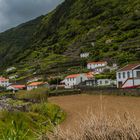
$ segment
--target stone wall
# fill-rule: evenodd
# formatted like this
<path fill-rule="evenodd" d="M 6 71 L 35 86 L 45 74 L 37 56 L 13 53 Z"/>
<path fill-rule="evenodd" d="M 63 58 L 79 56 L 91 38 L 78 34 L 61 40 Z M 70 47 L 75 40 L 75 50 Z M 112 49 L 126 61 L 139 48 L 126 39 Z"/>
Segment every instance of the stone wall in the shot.
<path fill-rule="evenodd" d="M 76 88 L 80 89 L 83 93 L 92 94 L 97 94 L 112 95 L 119 95 L 134 96 L 140 96 L 140 88 L 135 88 L 133 89 L 134 88 L 129 89 L 131 88 L 127 89 L 121 89 L 109 87 L 108 88 L 104 87 L 97 88 L 93 87 L 84 86 L 80 86 Z"/>

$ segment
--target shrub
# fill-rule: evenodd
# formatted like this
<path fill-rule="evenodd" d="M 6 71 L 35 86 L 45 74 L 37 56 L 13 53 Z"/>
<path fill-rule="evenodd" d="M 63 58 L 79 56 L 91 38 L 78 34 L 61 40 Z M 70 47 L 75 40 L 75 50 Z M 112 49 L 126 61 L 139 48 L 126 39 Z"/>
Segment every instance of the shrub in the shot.
<path fill-rule="evenodd" d="M 30 91 L 21 91 L 15 94 L 15 97 L 18 99 L 29 100 L 35 102 L 39 102 L 46 101 L 48 97 L 48 93 L 47 95 L 48 91 L 47 93 L 48 89 L 46 88 L 37 88 L 39 89 L 35 89 Z"/>
<path fill-rule="evenodd" d="M 64 120 L 65 116 L 65 113 L 56 105 L 54 105 L 50 103 L 41 103 L 39 104 L 35 104 L 30 107 L 30 111 L 33 112 L 34 112 L 47 117 L 49 120 L 47 121 L 54 125 L 56 125 L 60 123 Z"/>

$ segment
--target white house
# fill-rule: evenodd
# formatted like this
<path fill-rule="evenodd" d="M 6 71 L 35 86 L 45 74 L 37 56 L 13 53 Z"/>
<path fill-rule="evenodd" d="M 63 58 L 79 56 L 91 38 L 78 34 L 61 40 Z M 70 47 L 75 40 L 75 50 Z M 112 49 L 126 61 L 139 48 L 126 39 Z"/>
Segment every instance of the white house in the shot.
<path fill-rule="evenodd" d="M 29 83 L 31 83 L 36 82 L 40 80 L 42 80 L 42 78 L 40 77 L 35 77 L 30 79 L 26 82 Z"/>
<path fill-rule="evenodd" d="M 7 88 L 7 90 L 15 91 L 22 90 L 26 89 L 26 86 L 24 85 L 9 85 Z"/>
<path fill-rule="evenodd" d="M 93 75 L 90 73 L 85 73 L 81 74 L 75 74 L 67 76 L 64 81 L 65 81 L 65 88 L 72 88 L 77 85 L 89 79 L 93 78 Z"/>
<path fill-rule="evenodd" d="M 97 86 L 116 86 L 117 82 L 116 80 L 108 79 L 98 79 L 97 82 Z"/>
<path fill-rule="evenodd" d="M 11 68 L 7 68 L 6 71 L 7 72 L 9 72 L 15 70 L 17 69 L 14 67 L 9 67 Z"/>
<path fill-rule="evenodd" d="M 102 73 L 105 69 L 107 65 L 107 62 L 105 61 L 101 61 L 97 62 L 89 62 L 87 65 L 87 69 L 93 70 L 96 74 L 98 74 Z"/>
<path fill-rule="evenodd" d="M 89 52 L 84 52 L 86 53 L 81 53 L 80 56 L 81 58 L 85 58 L 89 57 Z"/>
<path fill-rule="evenodd" d="M 92 86 L 96 87 L 101 86 L 116 86 L 117 83 L 116 80 L 108 79 L 94 79 L 90 80 L 86 80 L 85 84 L 87 85 L 85 86 Z"/>
<path fill-rule="evenodd" d="M 13 75 L 9 76 L 9 78 L 10 80 L 18 78 L 18 75 Z"/>
<path fill-rule="evenodd" d="M 117 87 L 120 88 L 134 88 L 140 86 L 140 63 L 136 64 L 129 64 L 122 68 L 118 70 L 116 74 L 117 80 Z"/>
<path fill-rule="evenodd" d="M 9 81 L 10 80 L 3 77 L 0 77 L 0 86 L 5 87 L 6 87 L 10 85 Z"/>
<path fill-rule="evenodd" d="M 110 71 L 116 71 L 118 68 L 118 66 L 115 62 L 112 66 L 108 66 L 108 65 L 104 68 Z"/>
<path fill-rule="evenodd" d="M 46 82 L 34 82 L 32 83 L 31 83 L 27 85 L 27 89 L 28 91 L 42 87 L 44 87 L 49 84 Z"/>

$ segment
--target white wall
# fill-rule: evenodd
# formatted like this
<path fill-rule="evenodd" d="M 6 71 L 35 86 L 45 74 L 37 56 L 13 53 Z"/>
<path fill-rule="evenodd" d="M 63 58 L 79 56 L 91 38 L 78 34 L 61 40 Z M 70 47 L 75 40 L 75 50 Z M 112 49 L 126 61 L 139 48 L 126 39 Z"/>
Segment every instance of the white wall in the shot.
<path fill-rule="evenodd" d="M 89 55 L 89 53 L 81 53 L 80 56 L 82 58 L 87 58 Z"/>
<path fill-rule="evenodd" d="M 81 83 L 81 79 L 82 77 L 82 82 L 86 81 L 84 80 L 88 80 L 88 79 L 85 74 L 80 74 L 80 75 L 74 78 L 66 78 L 65 81 L 65 88 L 72 88 L 72 87 Z"/>
<path fill-rule="evenodd" d="M 39 88 L 37 87 L 39 86 L 27 86 L 27 90 L 29 91 L 35 89 Z"/>
<path fill-rule="evenodd" d="M 118 83 L 121 82 L 123 83 L 126 82 L 127 79 L 130 78 L 137 78 L 137 72 L 140 71 L 140 70 L 133 70 L 133 74 L 132 75 L 132 70 L 128 70 L 130 71 L 125 71 L 117 72 L 116 76 L 117 80 L 117 87 L 119 87 Z M 129 86 L 133 86 L 133 85 L 130 81 L 126 84 Z M 128 77 L 128 74 L 126 73 L 130 72 L 130 77 Z M 119 72 L 121 76 L 121 78 L 119 78 L 119 77 Z M 125 73 L 125 77 L 123 77 L 123 73 Z"/>
<path fill-rule="evenodd" d="M 9 80 L 5 81 L 0 81 L 0 86 L 5 87 L 9 86 L 10 85 Z"/>
<path fill-rule="evenodd" d="M 103 67 L 107 65 L 107 63 L 97 64 L 88 63 L 87 65 L 87 69 L 94 69 L 99 67 Z"/>
<path fill-rule="evenodd" d="M 123 85 L 123 89 L 124 88 L 133 86 L 134 83 L 134 86 L 139 86 L 140 84 L 140 79 L 130 79 Z"/>
<path fill-rule="evenodd" d="M 97 82 L 98 86 L 109 86 L 113 84 L 116 85 L 116 80 L 106 79 L 98 79 Z"/>

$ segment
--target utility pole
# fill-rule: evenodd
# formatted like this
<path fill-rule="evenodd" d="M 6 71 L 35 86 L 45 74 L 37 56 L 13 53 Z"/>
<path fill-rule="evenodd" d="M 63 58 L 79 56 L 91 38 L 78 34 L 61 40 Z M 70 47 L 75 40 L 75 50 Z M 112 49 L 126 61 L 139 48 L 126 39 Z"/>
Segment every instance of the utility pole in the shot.
<path fill-rule="evenodd" d="M 133 86 L 133 88 L 135 84 L 134 81 L 134 71 L 132 69 L 132 74 Z"/>

